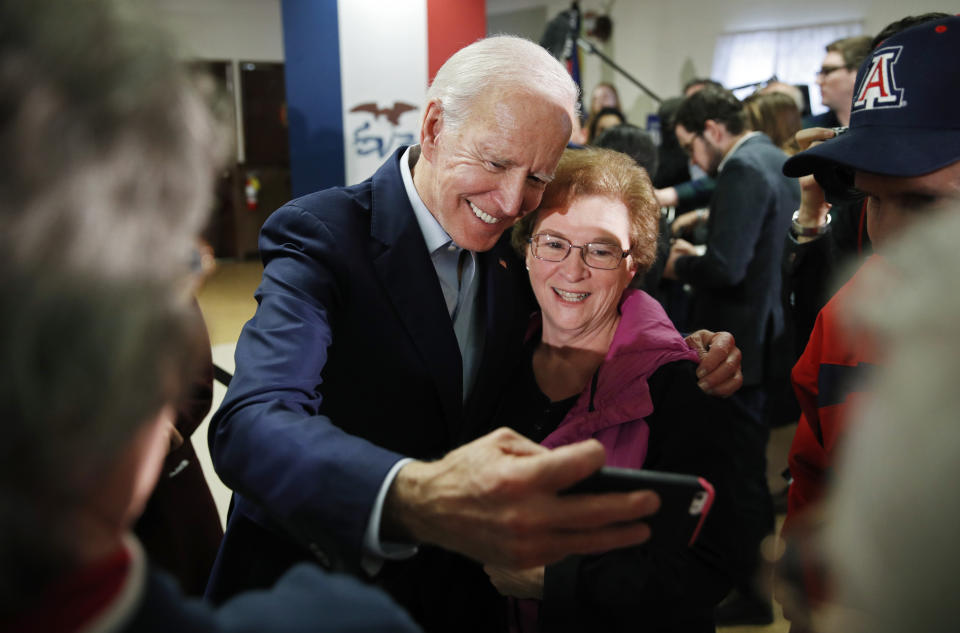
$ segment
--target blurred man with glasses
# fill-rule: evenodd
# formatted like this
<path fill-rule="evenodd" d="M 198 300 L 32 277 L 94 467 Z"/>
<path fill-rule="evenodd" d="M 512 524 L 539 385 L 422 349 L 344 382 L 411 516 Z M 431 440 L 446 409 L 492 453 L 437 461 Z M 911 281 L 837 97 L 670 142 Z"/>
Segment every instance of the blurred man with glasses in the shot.
<path fill-rule="evenodd" d="M 805 127 L 836 127 L 849 125 L 851 111 L 850 107 L 858 68 L 871 50 L 871 36 L 864 35 L 839 39 L 826 46 L 826 55 L 820 68 L 816 73 L 816 82 L 821 92 L 821 102 L 830 111 L 808 118 Z"/>

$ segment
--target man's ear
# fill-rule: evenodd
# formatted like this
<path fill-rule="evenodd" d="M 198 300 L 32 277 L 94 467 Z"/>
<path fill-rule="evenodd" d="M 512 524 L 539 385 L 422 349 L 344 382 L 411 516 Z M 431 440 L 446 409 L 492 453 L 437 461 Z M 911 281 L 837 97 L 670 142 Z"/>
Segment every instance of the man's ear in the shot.
<path fill-rule="evenodd" d="M 166 457 L 171 448 L 171 437 L 175 429 L 176 414 L 175 409 L 171 404 L 166 404 L 154 418 L 145 424 L 134 437 L 128 450 L 132 451 L 135 460 L 130 503 L 128 509 L 128 518 L 132 520 L 141 514 L 159 478 Z"/>
<path fill-rule="evenodd" d="M 439 140 L 439 136 L 443 127 L 443 107 L 439 99 L 432 99 L 427 104 L 423 118 L 421 122 L 420 137 L 420 141 L 421 155 L 429 161 L 433 162 Z"/>
<path fill-rule="evenodd" d="M 707 119 L 704 124 L 704 134 L 713 144 L 718 144 L 720 139 L 722 129 L 719 123 L 715 120 Z"/>

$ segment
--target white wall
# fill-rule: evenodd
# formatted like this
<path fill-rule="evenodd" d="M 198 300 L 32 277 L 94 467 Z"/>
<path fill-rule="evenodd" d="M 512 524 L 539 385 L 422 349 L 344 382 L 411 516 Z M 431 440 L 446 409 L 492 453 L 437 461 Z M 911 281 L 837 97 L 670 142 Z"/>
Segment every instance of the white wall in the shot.
<path fill-rule="evenodd" d="M 601 12 L 608 4 L 614 24 L 614 35 L 603 51 L 662 97 L 675 96 L 687 78 L 710 74 L 716 37 L 725 32 L 774 27 L 807 25 L 841 21 L 863 20 L 865 33 L 874 34 L 887 24 L 908 14 L 939 10 L 951 13 L 950 8 L 929 0 L 912 0 L 909 4 L 899 0 L 811 0 L 803 2 L 794 0 L 581 0 L 581 9 Z M 280 0 L 139 0 L 149 13 L 174 31 L 187 57 L 265 61 L 283 61 L 283 49 Z M 586 55 L 583 71 L 584 87 L 587 92 L 599 81 L 613 81 L 620 91 L 628 116 L 641 125 L 648 113 L 656 110 L 654 102 L 594 56 Z M 506 14 L 530 15 L 525 9 L 545 7 L 547 20 L 569 7 L 569 0 L 487 0 L 487 8 L 499 30 L 503 30 Z M 520 29 L 529 36 L 530 25 L 525 23 Z"/>
<path fill-rule="evenodd" d="M 179 54 L 186 59 L 231 61 L 232 85 L 239 85 L 239 62 L 282 62 L 284 58 L 281 9 L 281 0 L 138 0 L 135 6 L 146 16 L 171 32 L 178 47 Z M 242 164 L 245 160 L 245 146 L 241 119 L 242 105 L 239 92 L 233 90 L 236 131 L 236 160 Z"/>
<path fill-rule="evenodd" d="M 487 9 L 487 35 L 507 33 L 524 37 L 537 42 L 543 34 L 544 26 L 547 22 L 547 8 L 543 5 L 500 12 L 491 12 L 490 2 L 488 0 Z"/>
<path fill-rule="evenodd" d="M 280 0 L 138 0 L 146 15 L 156 17 L 157 23 L 167 27 L 174 33 L 184 57 L 217 60 L 235 60 L 268 62 L 283 61 L 284 57 Z"/>
<path fill-rule="evenodd" d="M 614 23 L 614 35 L 603 51 L 661 97 L 676 96 L 687 78 L 709 75 L 717 36 L 725 32 L 776 27 L 808 25 L 842 21 L 863 20 L 865 34 L 874 34 L 889 23 L 906 15 L 934 11 L 954 12 L 947 7 L 929 0 L 914 0 L 908 4 L 898 0 L 810 0 L 801 3 L 796 0 L 624 0 L 612 3 L 608 0 L 583 0 L 580 4 L 582 11 L 600 11 L 603 5 L 611 4 L 610 13 Z M 584 90 L 588 93 L 598 81 L 612 81 L 617 86 L 629 118 L 642 126 L 647 113 L 655 110 L 655 104 L 625 79 L 606 67 L 593 55 L 585 59 L 583 75 Z M 549 19 L 570 6 L 566 0 L 551 0 L 547 3 Z"/>

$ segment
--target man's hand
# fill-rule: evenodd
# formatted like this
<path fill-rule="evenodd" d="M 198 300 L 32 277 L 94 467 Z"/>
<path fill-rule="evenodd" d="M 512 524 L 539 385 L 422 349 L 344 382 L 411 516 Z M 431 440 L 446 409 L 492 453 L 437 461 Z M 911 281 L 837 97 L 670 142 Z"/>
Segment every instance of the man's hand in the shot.
<path fill-rule="evenodd" d="M 808 149 L 814 145 L 826 140 L 834 137 L 835 133 L 832 128 L 814 127 L 799 130 L 795 135 L 795 139 L 801 151 Z"/>
<path fill-rule="evenodd" d="M 797 216 L 797 221 L 801 226 L 810 228 L 822 226 L 826 223 L 826 219 L 831 206 L 825 199 L 825 195 L 822 189 L 812 174 L 798 178 L 801 189 L 801 201 Z M 802 129 L 794 136 L 802 151 L 835 136 L 835 132 L 831 128 L 817 128 Z M 796 238 L 799 243 L 807 242 L 817 238 L 800 236 Z"/>
<path fill-rule="evenodd" d="M 698 386 L 705 392 L 713 396 L 727 397 L 739 390 L 743 383 L 741 368 L 742 356 L 740 350 L 736 347 L 733 335 L 727 332 L 716 333 L 706 330 L 698 330 L 684 339 L 690 348 L 697 352 L 700 357 L 700 362 L 697 370 Z"/>
<path fill-rule="evenodd" d="M 678 236 L 693 230 L 697 225 L 707 221 L 709 216 L 707 210 L 698 210 L 686 212 L 678 216 L 671 225 L 671 231 L 674 236 Z"/>
<path fill-rule="evenodd" d="M 437 462 L 412 462 L 402 467 L 388 493 L 384 510 L 383 538 L 429 542 L 489 564 L 519 569 L 547 564 L 574 553 L 596 553 L 641 543 L 649 538 L 650 529 L 638 520 L 653 514 L 659 508 L 659 498 L 651 491 L 594 495 L 556 496 L 561 491 L 600 468 L 606 459 L 601 443 L 591 440 L 549 450 L 506 428 L 501 428 L 447 454 Z"/>
<path fill-rule="evenodd" d="M 490 578 L 491 582 L 501 595 L 521 599 L 531 599 L 542 600 L 545 568 L 541 566 L 525 569 L 516 570 L 495 566 L 486 565 L 484 570 Z"/>
<path fill-rule="evenodd" d="M 662 189 L 655 189 L 655 196 L 660 207 L 675 207 L 678 203 L 678 195 L 676 189 L 673 187 L 669 187 Z"/>
<path fill-rule="evenodd" d="M 687 241 L 679 238 L 673 240 L 663 274 L 663 278 L 676 279 L 676 274 L 675 263 L 678 258 L 684 256 L 697 255 L 698 252 L 695 246 Z"/>

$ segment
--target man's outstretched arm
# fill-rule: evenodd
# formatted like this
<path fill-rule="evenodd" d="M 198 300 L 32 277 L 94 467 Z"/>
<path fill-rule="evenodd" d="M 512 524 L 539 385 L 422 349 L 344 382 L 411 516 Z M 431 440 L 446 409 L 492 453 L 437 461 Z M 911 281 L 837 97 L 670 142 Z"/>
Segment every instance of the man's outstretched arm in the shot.
<path fill-rule="evenodd" d="M 602 444 L 593 440 L 549 450 L 506 428 L 501 428 L 451 452 L 436 462 L 412 462 L 402 467 L 387 496 L 381 538 L 429 542 L 489 564 L 520 568 L 552 563 L 570 554 L 599 552 L 641 543 L 650 538 L 649 526 L 639 521 L 657 511 L 660 499 L 651 491 L 597 495 L 560 496 L 556 494 L 600 468 L 606 460 Z"/>

